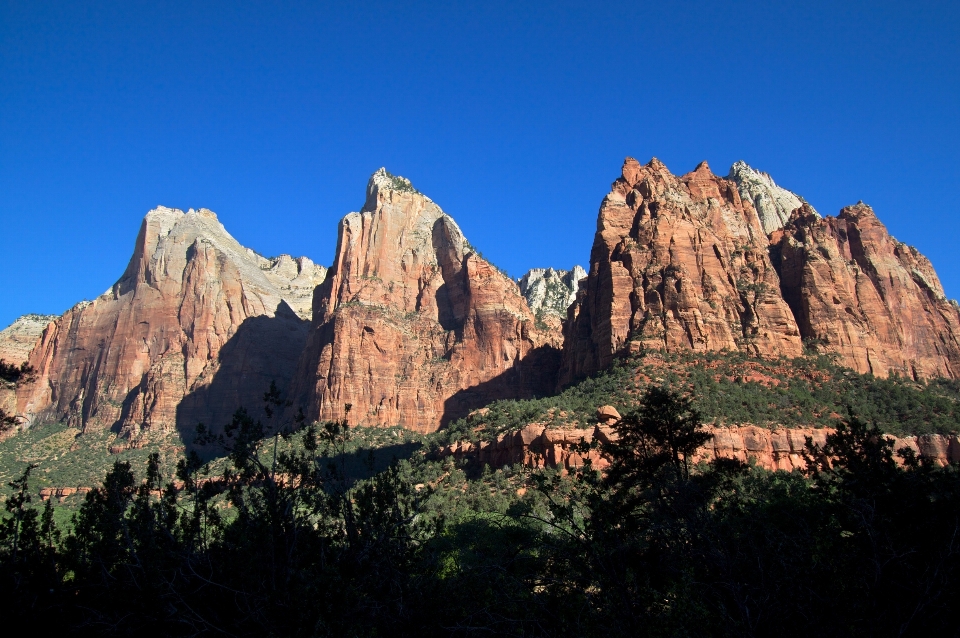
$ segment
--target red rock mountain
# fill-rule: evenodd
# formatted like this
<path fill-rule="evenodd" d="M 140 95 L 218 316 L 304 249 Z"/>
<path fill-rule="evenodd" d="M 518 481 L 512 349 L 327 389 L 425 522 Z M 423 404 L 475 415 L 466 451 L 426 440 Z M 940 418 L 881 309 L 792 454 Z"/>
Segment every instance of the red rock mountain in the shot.
<path fill-rule="evenodd" d="M 955 302 L 948 301 L 931 263 L 915 249 L 893 239 L 868 205 L 860 203 L 843 209 L 837 217 L 819 218 L 805 206 L 795 211 L 783 230 L 772 234 L 773 258 L 780 275 L 784 298 L 793 310 L 802 336 L 813 340 L 822 350 L 838 354 L 843 364 L 860 372 L 885 376 L 892 374 L 913 378 L 960 377 L 960 309 Z"/>
<path fill-rule="evenodd" d="M 835 353 L 843 366 L 884 376 L 895 373 L 917 378 L 937 376 L 960 377 L 960 312 L 955 302 L 948 301 L 929 261 L 914 249 L 892 239 L 870 208 L 862 204 L 844 209 L 837 218 L 823 218 L 796 197 L 743 165 L 726 180 L 713 174 L 704 162 L 689 174 L 676 178 L 655 158 L 643 167 L 630 157 L 601 205 L 588 279 L 568 313 L 560 381 L 562 385 L 608 366 L 615 354 L 629 347 L 674 350 L 740 350 L 767 357 L 800 355 L 803 339 L 826 352 Z M 781 230 L 782 211 L 773 207 L 792 200 L 800 204 Z M 766 202 L 762 222 L 753 202 Z"/>
<path fill-rule="evenodd" d="M 145 215 L 129 266 L 116 284 L 95 300 L 78 304 L 46 328 L 28 359 L 37 372 L 36 380 L 17 389 L 17 408 L 30 422 L 64 420 L 80 428 L 111 427 L 132 438 L 150 428 L 168 429 L 178 425 L 194 426 L 201 421 L 217 427 L 240 405 L 260 406 L 259 398 L 272 380 L 289 383 L 307 335 L 308 321 L 300 317 L 315 286 L 322 280 L 326 270 L 304 258 L 294 260 L 286 256 L 270 261 L 241 246 L 229 235 L 210 210 L 184 212 L 161 207 Z"/>
<path fill-rule="evenodd" d="M 600 208 L 587 283 L 571 308 L 566 328 L 561 384 L 608 367 L 614 355 L 632 342 L 653 349 L 742 350 L 761 355 L 799 355 L 802 350 L 800 332 L 788 306 L 779 293 L 779 278 L 768 256 L 768 240 L 754 207 L 742 199 L 734 182 L 715 176 L 704 162 L 689 174 L 676 178 L 656 158 L 644 167 L 630 157 Z"/>
<path fill-rule="evenodd" d="M 531 396 L 553 390 L 561 345 L 555 333 L 540 330 L 516 283 L 477 254 L 452 218 L 405 180 L 380 169 L 370 179 L 363 211 L 349 214 L 340 222 L 335 260 L 325 282 L 315 291 L 313 323 L 297 378 L 296 403 L 307 407 L 307 417 L 323 419 L 347 418 L 351 424 L 401 426 L 418 431 L 433 431 L 447 421 L 495 399 Z"/>
<path fill-rule="evenodd" d="M 259 410 L 263 391 L 274 381 L 313 419 L 347 418 L 351 424 L 399 425 L 426 433 L 495 399 L 538 396 L 604 368 L 624 349 L 740 350 L 767 357 L 800 355 L 804 339 L 861 373 L 960 377 L 960 309 L 947 299 L 930 263 L 914 249 L 893 240 L 868 206 L 846 207 L 838 217 L 821 218 L 800 197 L 778 187 L 770 177 L 738 163 L 727 179 L 714 175 L 705 163 L 680 178 L 655 159 L 643 167 L 630 157 L 601 205 L 588 276 L 580 281 L 561 336 L 536 319 L 516 283 L 485 260 L 469 245 L 454 220 L 408 182 L 381 169 L 370 178 L 364 208 L 340 221 L 335 261 L 329 272 L 305 258 L 266 259 L 236 243 L 211 212 L 159 208 L 146 215 L 127 271 L 102 297 L 79 304 L 48 325 L 28 356 L 37 378 L 16 388 L 16 413 L 33 422 L 64 420 L 81 428 L 110 427 L 134 439 L 143 431 L 221 425 L 238 406 Z"/>

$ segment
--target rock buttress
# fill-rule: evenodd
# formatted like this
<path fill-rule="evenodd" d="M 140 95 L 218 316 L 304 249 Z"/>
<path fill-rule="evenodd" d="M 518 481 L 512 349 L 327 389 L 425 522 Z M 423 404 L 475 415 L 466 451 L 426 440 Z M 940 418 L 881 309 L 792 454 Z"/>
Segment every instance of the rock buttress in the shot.
<path fill-rule="evenodd" d="M 843 209 L 837 217 L 821 218 L 807 207 L 796 211 L 782 231 L 772 235 L 772 253 L 781 276 L 784 297 L 793 310 L 802 336 L 821 351 L 838 355 L 839 362 L 859 372 L 885 376 L 895 374 L 916 379 L 960 376 L 960 311 L 955 302 L 947 300 L 939 280 L 930 262 L 915 249 L 893 239 L 870 207 L 861 203 Z"/>
<path fill-rule="evenodd" d="M 325 283 L 315 291 L 313 324 L 298 372 L 297 402 L 311 419 L 348 419 L 351 425 L 398 426 L 424 432 L 432 431 L 475 408 L 497 399 L 527 397 L 549 392 L 555 386 L 560 344 L 556 335 L 539 329 L 516 283 L 479 256 L 465 239 L 456 223 L 428 198 L 413 189 L 409 182 L 380 169 L 369 181 L 366 204 L 361 212 L 348 214 L 340 223 L 336 257 Z"/>
<path fill-rule="evenodd" d="M 629 157 L 600 208 L 587 282 L 570 308 L 564 330 L 565 344 L 559 384 L 563 385 L 607 367 L 615 355 L 633 341 L 637 347 L 672 350 L 689 349 L 697 351 L 739 350 L 765 356 L 798 355 L 803 351 L 799 330 L 788 305 L 781 298 L 779 278 L 768 255 L 768 240 L 752 204 L 742 200 L 734 182 L 715 176 L 704 162 L 689 174 L 677 178 L 656 158 L 644 166 Z"/>

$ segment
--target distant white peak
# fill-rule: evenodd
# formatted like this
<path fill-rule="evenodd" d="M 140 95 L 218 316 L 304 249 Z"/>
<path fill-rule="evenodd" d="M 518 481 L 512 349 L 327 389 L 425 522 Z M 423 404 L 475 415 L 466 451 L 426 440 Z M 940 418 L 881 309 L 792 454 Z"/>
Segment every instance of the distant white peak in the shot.
<path fill-rule="evenodd" d="M 549 268 L 540 268 L 532 269 L 519 279 L 518 283 L 521 293 L 526 299 L 529 307 L 535 314 L 544 313 L 564 317 L 570 305 L 575 301 L 579 287 L 579 281 L 587 274 L 581 266 L 577 265 L 568 271 Z"/>
<path fill-rule="evenodd" d="M 807 203 L 804 198 L 777 185 L 769 174 L 755 169 L 742 160 L 734 163 L 727 177 L 736 183 L 742 200 L 749 200 L 756 210 L 765 233 L 769 234 L 783 227 L 793 211 Z"/>

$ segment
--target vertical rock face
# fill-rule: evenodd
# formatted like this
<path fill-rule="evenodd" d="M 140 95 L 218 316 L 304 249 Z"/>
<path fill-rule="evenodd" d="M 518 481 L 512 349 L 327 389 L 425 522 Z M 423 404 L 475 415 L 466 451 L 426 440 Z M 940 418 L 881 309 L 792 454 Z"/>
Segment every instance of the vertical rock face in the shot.
<path fill-rule="evenodd" d="M 931 263 L 915 249 L 893 239 L 870 207 L 861 203 L 843 209 L 838 217 L 821 218 L 807 206 L 795 212 L 788 224 L 771 238 L 775 264 L 780 272 L 784 297 L 794 311 L 802 337 L 814 340 L 823 351 L 837 354 L 843 364 L 860 372 L 886 376 L 892 373 L 914 378 L 941 376 L 956 378 L 960 375 L 960 311 L 955 302 L 948 301 Z"/>
<path fill-rule="evenodd" d="M 9 326 L 0 332 L 0 360 L 12 365 L 19 366 L 28 359 L 29 354 L 35 344 L 48 324 L 57 319 L 56 315 L 27 314 L 18 318 Z"/>
<path fill-rule="evenodd" d="M 769 174 L 753 169 L 743 161 L 739 161 L 732 165 L 727 178 L 736 183 L 741 199 L 749 202 L 757 212 L 764 232 L 769 234 L 783 227 L 793 211 L 801 207 L 805 202 L 802 198 L 792 192 L 777 186 Z M 808 205 L 810 212 L 817 213 Z"/>
<path fill-rule="evenodd" d="M 600 208 L 587 282 L 569 312 L 564 332 L 565 341 L 560 380 L 562 385 L 609 366 L 615 353 L 632 341 L 651 349 L 741 350 L 760 355 L 798 355 L 803 350 L 799 330 L 788 305 L 780 295 L 780 281 L 768 255 L 768 239 L 752 203 L 742 200 L 736 183 L 713 175 L 705 162 L 689 174 L 676 178 L 656 158 L 644 166 L 629 157 Z"/>
<path fill-rule="evenodd" d="M 347 417 L 351 424 L 401 426 L 428 432 L 476 407 L 498 398 L 519 397 L 550 391 L 555 383 L 559 341 L 550 334 L 539 331 L 517 284 L 475 253 L 452 218 L 408 182 L 381 169 L 370 178 L 363 211 L 347 215 L 340 223 L 335 261 L 324 284 L 315 292 L 313 325 L 299 369 L 296 396 L 310 418 L 337 419 Z"/>
<path fill-rule="evenodd" d="M 569 307 L 576 299 L 580 280 L 586 277 L 586 273 L 581 266 L 575 265 L 571 271 L 538 268 L 529 270 L 518 282 L 520 290 L 532 312 L 539 316 L 550 315 L 560 318 L 565 318 Z"/>
<path fill-rule="evenodd" d="M 305 291 L 322 279 L 324 271 L 308 260 L 283 257 L 271 261 L 238 244 L 208 209 L 184 212 L 159 206 L 144 217 L 129 266 L 113 287 L 95 300 L 76 305 L 45 329 L 29 360 L 38 373 L 35 381 L 18 388 L 17 409 L 31 421 L 65 420 L 79 427 L 111 427 L 134 437 L 144 428 L 194 427 L 200 421 L 217 428 L 238 407 L 253 402 L 253 409 L 272 379 L 282 386 L 290 382 L 309 326 L 295 311 L 306 312 Z"/>

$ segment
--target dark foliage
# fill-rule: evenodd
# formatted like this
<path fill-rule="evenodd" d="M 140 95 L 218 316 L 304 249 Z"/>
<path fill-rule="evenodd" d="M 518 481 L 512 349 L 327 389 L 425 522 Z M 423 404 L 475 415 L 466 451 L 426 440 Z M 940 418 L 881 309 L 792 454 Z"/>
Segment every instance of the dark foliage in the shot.
<path fill-rule="evenodd" d="M 90 492 L 68 530 L 57 529 L 49 501 L 42 510 L 30 503 L 30 467 L 14 482 L 0 530 L 0 604 L 7 621 L 65 635 L 167 635 L 348 636 L 363 635 L 668 636 L 955 635 L 957 628 L 960 509 L 960 475 L 955 467 L 935 467 L 907 454 L 899 458 L 878 429 L 850 416 L 821 449 L 808 444 L 808 474 L 771 473 L 730 461 L 691 467 L 689 456 L 706 439 L 695 403 L 667 387 L 650 386 L 615 427 L 618 439 L 600 450 L 611 464 L 603 474 L 588 466 L 573 474 L 513 468 L 468 479 L 460 467 L 421 456 L 361 480 L 352 480 L 345 459 L 351 434 L 345 423 L 262 425 L 242 410 L 210 445 L 222 445 L 233 463 L 217 476 L 196 455 L 179 462 L 176 481 L 162 486 L 159 456 L 151 456 L 140 478 L 127 463 L 117 462 L 100 487 Z M 277 407 L 281 399 L 272 389 L 264 399 Z"/>
<path fill-rule="evenodd" d="M 28 381 L 34 378 L 35 370 L 27 362 L 23 362 L 20 366 L 6 363 L 4 360 L 0 359 L 0 379 L 11 383 L 15 383 L 23 381 Z"/>

